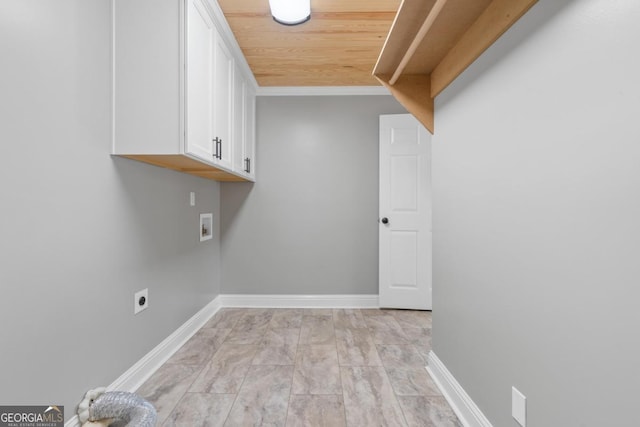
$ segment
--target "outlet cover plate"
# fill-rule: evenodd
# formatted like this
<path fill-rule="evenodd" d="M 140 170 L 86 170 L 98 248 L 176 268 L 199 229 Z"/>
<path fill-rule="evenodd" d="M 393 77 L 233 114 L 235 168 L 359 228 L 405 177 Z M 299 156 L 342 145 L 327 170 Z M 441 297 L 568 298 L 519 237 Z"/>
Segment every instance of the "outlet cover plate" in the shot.
<path fill-rule="evenodd" d="M 144 310 L 148 308 L 149 304 L 148 292 L 148 288 L 146 288 L 140 291 L 139 291 L 134 294 L 134 315 L 139 313 Z M 144 298 L 144 303 L 140 305 L 141 299 L 142 298 Z"/>
<path fill-rule="evenodd" d="M 514 387 L 512 387 L 512 416 L 522 427 L 526 427 L 526 397 L 518 390 Z"/>

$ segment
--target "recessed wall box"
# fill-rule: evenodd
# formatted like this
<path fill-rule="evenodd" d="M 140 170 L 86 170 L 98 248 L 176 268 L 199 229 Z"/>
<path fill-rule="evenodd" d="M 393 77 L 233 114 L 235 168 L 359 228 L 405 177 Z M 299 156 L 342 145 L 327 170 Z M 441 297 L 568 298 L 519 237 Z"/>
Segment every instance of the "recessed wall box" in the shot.
<path fill-rule="evenodd" d="M 213 217 L 212 213 L 206 213 L 204 214 L 200 214 L 199 232 L 200 236 L 200 241 L 204 241 L 207 240 L 212 239 Z"/>

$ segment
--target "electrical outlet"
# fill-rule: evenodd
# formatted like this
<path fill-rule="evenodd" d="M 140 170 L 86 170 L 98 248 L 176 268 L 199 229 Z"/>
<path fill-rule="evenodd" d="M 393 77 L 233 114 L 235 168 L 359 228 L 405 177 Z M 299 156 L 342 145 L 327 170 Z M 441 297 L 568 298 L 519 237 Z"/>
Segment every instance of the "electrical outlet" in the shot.
<path fill-rule="evenodd" d="M 134 314 L 137 314 L 144 310 L 148 308 L 149 303 L 148 292 L 148 288 L 146 288 L 140 291 L 139 291 L 134 294 Z"/>
<path fill-rule="evenodd" d="M 195 197 L 195 192 L 190 192 L 190 206 L 195 206 L 196 202 Z"/>
<path fill-rule="evenodd" d="M 518 390 L 514 387 L 512 387 L 512 416 L 522 427 L 526 427 L 526 397 Z"/>

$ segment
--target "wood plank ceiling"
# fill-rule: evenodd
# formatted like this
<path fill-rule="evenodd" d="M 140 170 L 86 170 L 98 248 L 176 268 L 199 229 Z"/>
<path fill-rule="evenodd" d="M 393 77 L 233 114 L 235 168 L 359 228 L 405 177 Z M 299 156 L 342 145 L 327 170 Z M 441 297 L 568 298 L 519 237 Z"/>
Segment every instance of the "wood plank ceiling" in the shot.
<path fill-rule="evenodd" d="M 277 23 L 271 18 L 268 0 L 218 0 L 228 22 L 260 86 L 376 86 L 381 84 L 371 75 L 400 4 L 401 0 L 311 0 L 311 20 L 298 26 L 285 26 Z"/>

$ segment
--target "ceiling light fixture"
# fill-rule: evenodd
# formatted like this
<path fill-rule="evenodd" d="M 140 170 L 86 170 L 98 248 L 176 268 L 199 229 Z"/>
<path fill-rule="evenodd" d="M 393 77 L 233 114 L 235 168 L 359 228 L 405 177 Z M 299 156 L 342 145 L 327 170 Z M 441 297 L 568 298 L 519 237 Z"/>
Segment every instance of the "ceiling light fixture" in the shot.
<path fill-rule="evenodd" d="M 275 21 L 284 25 L 296 25 L 304 23 L 310 19 L 310 0 L 269 0 L 270 7 L 272 16 Z"/>

